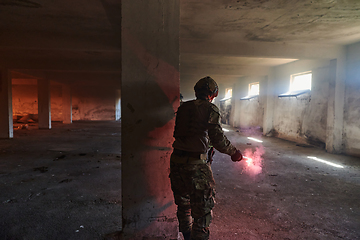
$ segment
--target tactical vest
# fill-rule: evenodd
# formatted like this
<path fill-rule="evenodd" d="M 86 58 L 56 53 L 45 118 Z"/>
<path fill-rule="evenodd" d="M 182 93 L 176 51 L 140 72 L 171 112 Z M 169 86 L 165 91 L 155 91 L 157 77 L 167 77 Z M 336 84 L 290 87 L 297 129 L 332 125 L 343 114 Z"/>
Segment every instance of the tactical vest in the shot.
<path fill-rule="evenodd" d="M 196 99 L 191 101 L 185 102 L 178 108 L 176 118 L 174 135 L 175 141 L 173 147 L 181 150 L 193 152 L 206 152 L 208 148 L 208 132 L 207 132 L 209 124 L 219 124 L 219 118 L 220 116 L 218 108 L 213 104 L 205 100 Z"/>

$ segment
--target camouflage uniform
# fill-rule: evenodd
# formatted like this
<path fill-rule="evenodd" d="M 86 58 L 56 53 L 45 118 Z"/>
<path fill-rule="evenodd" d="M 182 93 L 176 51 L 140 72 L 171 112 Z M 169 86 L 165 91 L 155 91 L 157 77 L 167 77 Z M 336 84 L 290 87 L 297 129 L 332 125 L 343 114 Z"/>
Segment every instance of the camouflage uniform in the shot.
<path fill-rule="evenodd" d="M 219 110 L 215 105 L 206 100 L 198 99 L 183 103 L 179 108 L 177 114 L 174 134 L 175 140 L 173 144 L 174 150 L 171 156 L 170 163 L 170 178 L 176 206 L 178 206 L 177 213 L 179 224 L 179 230 L 182 234 L 191 232 L 191 240 L 204 240 L 209 239 L 209 227 L 212 217 L 211 213 L 214 206 L 215 187 L 215 183 L 210 165 L 207 161 L 207 151 L 209 148 L 209 139 L 214 147 L 220 152 L 232 155 L 237 151 L 224 134 L 219 122 L 220 115 Z"/>

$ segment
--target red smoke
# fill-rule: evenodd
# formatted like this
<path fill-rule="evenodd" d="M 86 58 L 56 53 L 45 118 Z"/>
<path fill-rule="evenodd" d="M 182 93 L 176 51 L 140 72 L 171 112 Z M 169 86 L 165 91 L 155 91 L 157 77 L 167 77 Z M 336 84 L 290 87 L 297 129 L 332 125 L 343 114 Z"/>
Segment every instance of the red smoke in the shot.
<path fill-rule="evenodd" d="M 245 151 L 243 153 L 244 159 L 242 160 L 243 164 L 243 171 L 249 175 L 254 176 L 255 176 L 261 173 L 262 171 L 262 163 L 263 159 L 262 156 L 265 152 L 263 147 L 262 146 L 258 147 L 257 147 L 254 153 L 252 149 L 245 149 Z"/>

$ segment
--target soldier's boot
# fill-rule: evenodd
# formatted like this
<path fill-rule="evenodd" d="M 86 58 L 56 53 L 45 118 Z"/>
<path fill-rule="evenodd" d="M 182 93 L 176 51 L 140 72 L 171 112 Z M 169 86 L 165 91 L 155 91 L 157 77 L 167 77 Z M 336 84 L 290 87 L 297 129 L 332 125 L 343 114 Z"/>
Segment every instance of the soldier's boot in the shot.
<path fill-rule="evenodd" d="M 191 231 L 187 232 L 183 233 L 185 232 L 182 233 L 184 238 L 184 240 L 191 240 Z"/>

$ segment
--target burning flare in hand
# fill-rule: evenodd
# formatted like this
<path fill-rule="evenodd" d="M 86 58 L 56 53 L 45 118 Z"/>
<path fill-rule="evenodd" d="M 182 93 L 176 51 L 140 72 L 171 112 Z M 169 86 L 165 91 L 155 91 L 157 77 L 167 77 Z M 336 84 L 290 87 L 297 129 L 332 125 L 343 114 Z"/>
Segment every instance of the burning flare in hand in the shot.
<path fill-rule="evenodd" d="M 262 172 L 262 160 L 263 160 L 262 156 L 264 153 L 264 151 L 263 147 L 257 147 L 254 153 L 252 149 L 246 149 L 244 152 L 244 156 L 243 157 L 245 161 L 244 170 L 247 174 L 252 175 L 256 175 Z"/>
<path fill-rule="evenodd" d="M 246 161 L 248 167 L 249 166 L 251 165 L 253 161 L 252 158 L 251 158 L 244 156 L 242 157 L 246 159 L 245 163 Z"/>

